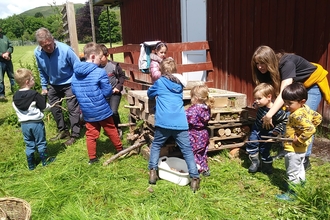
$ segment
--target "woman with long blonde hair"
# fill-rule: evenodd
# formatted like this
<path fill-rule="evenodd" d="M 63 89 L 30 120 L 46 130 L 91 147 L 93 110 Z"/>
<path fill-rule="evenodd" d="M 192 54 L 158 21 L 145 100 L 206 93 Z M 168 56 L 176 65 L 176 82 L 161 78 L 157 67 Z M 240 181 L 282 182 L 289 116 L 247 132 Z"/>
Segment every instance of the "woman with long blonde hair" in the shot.
<path fill-rule="evenodd" d="M 272 118 L 277 111 L 283 106 L 284 102 L 281 94 L 285 87 L 295 82 L 302 82 L 307 90 L 308 92 L 308 98 L 306 103 L 312 110 L 316 111 L 321 101 L 322 97 L 330 104 L 330 91 L 327 76 L 328 72 L 320 65 L 315 63 L 311 63 L 302 57 L 292 53 L 287 53 L 283 52 L 275 54 L 274 50 L 267 46 L 262 45 L 257 48 L 254 53 L 251 60 L 252 76 L 253 81 L 257 85 L 263 82 L 272 84 L 275 89 L 277 96 L 272 107 L 263 118 L 263 126 L 268 129 L 273 127 Z M 309 157 L 311 153 L 313 141 L 312 142 L 307 149 L 304 165 L 306 170 L 310 168 Z"/>

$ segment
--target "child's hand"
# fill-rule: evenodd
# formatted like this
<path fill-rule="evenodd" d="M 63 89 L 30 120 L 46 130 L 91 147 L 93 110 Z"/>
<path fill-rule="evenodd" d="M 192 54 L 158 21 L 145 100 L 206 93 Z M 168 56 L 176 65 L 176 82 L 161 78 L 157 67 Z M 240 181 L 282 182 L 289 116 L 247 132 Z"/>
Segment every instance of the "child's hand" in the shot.
<path fill-rule="evenodd" d="M 298 141 L 298 137 L 295 133 L 293 140 L 293 144 L 298 144 L 300 142 Z"/>
<path fill-rule="evenodd" d="M 259 108 L 256 102 L 255 101 L 252 105 L 252 106 L 254 109 L 258 109 Z"/>
<path fill-rule="evenodd" d="M 279 133 L 276 131 L 274 131 L 272 132 L 273 136 L 279 136 Z"/>
<path fill-rule="evenodd" d="M 119 89 L 115 88 L 113 90 L 114 95 L 115 94 L 120 93 Z"/>

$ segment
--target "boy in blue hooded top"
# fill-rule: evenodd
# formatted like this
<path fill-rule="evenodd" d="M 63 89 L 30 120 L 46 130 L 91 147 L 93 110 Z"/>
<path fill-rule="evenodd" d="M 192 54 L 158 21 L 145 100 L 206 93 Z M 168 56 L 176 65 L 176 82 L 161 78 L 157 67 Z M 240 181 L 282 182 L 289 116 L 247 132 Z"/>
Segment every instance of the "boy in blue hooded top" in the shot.
<path fill-rule="evenodd" d="M 86 123 L 86 139 L 89 158 L 89 164 L 92 164 L 98 161 L 96 154 L 96 141 L 99 137 L 101 127 L 102 127 L 112 142 L 118 152 L 124 149 L 123 148 L 112 117 L 113 113 L 106 99 L 106 98 L 112 94 L 112 87 L 109 82 L 107 74 L 104 69 L 99 67 L 103 53 L 100 45 L 92 42 L 85 45 L 84 50 L 84 55 L 87 62 L 76 62 L 74 65 L 74 74 L 72 78 L 72 90 L 78 101 L 83 114 L 84 120 Z"/>
<path fill-rule="evenodd" d="M 175 63 L 173 58 L 166 58 L 161 62 L 160 67 L 162 75 L 147 91 L 148 98 L 152 99 L 156 99 L 155 122 L 155 126 L 154 139 L 150 151 L 149 163 L 148 167 L 150 171 L 149 184 L 155 184 L 158 178 L 157 174 L 160 149 L 168 138 L 172 136 L 178 144 L 180 148 L 187 165 L 191 179 L 191 184 L 190 186 L 193 192 L 198 191 L 200 182 L 199 173 L 194 158 L 194 156 L 190 144 L 187 119 L 183 105 L 183 86 L 179 79 L 171 74 L 177 72 Z"/>

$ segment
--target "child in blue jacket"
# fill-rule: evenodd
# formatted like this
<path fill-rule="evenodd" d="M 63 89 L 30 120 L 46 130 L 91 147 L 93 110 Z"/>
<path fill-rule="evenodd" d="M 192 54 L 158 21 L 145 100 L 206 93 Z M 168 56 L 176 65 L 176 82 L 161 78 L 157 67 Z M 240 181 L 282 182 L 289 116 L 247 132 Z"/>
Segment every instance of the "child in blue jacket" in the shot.
<path fill-rule="evenodd" d="M 150 171 L 149 184 L 155 184 L 158 178 L 157 173 L 160 150 L 167 139 L 171 136 L 175 139 L 180 148 L 187 165 L 191 179 L 191 184 L 190 186 L 193 192 L 198 191 L 200 182 L 199 173 L 194 159 L 194 155 L 190 144 L 187 119 L 183 105 L 183 86 L 179 79 L 171 74 L 177 72 L 175 63 L 173 58 L 166 58 L 161 63 L 160 67 L 162 75 L 147 91 L 148 98 L 152 99 L 156 99 L 155 122 L 155 128 L 154 139 L 150 151 L 150 158 L 148 167 Z"/>
<path fill-rule="evenodd" d="M 85 45 L 84 50 L 84 55 L 87 62 L 76 62 L 74 65 L 74 74 L 72 78 L 72 90 L 78 100 L 86 125 L 86 139 L 89 158 L 89 164 L 92 164 L 98 161 L 96 154 L 96 141 L 99 137 L 101 126 L 112 142 L 118 152 L 123 150 L 122 144 L 116 129 L 112 115 L 113 113 L 106 99 L 108 97 L 112 94 L 112 87 L 109 81 L 106 71 L 102 68 L 99 67 L 103 54 L 101 46 L 92 42 Z"/>

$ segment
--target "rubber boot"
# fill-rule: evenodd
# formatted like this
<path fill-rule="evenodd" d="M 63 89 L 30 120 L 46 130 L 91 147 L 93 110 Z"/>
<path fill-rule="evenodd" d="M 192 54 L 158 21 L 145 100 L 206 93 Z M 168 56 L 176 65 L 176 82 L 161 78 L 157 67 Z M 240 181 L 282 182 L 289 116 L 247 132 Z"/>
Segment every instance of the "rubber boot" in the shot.
<path fill-rule="evenodd" d="M 200 178 L 192 178 L 190 186 L 191 190 L 195 193 L 199 188 L 200 184 Z"/>
<path fill-rule="evenodd" d="M 34 170 L 36 166 L 34 154 L 30 154 L 32 155 L 27 156 L 27 161 L 29 170 Z"/>
<path fill-rule="evenodd" d="M 262 173 L 266 174 L 269 175 L 267 174 L 272 174 L 273 172 L 273 165 L 272 167 L 273 161 L 262 161 Z"/>
<path fill-rule="evenodd" d="M 49 157 L 46 151 L 42 152 L 39 152 L 39 154 L 42 164 L 42 166 L 46 166 L 54 161 L 56 159 L 53 157 Z"/>
<path fill-rule="evenodd" d="M 306 171 L 311 169 L 311 162 L 310 164 L 309 156 L 306 156 L 303 163 L 305 170 Z"/>
<path fill-rule="evenodd" d="M 276 195 L 276 198 L 280 200 L 287 201 L 294 201 L 296 198 L 295 185 L 293 184 L 289 185 L 288 184 L 288 188 L 286 192 L 285 193 Z"/>
<path fill-rule="evenodd" d="M 249 173 L 256 173 L 258 170 L 260 163 L 259 157 L 259 153 L 255 153 L 257 154 L 249 155 L 250 161 L 251 159 L 251 164 L 248 170 Z"/>
<path fill-rule="evenodd" d="M 294 201 L 296 199 L 296 195 L 294 191 L 290 190 L 288 190 L 288 191 L 282 194 L 280 194 L 276 195 L 276 198 L 280 200 L 287 201 Z"/>
<path fill-rule="evenodd" d="M 158 181 L 157 170 L 153 169 L 152 169 L 150 170 L 149 183 L 150 184 L 156 184 L 157 179 Z"/>

